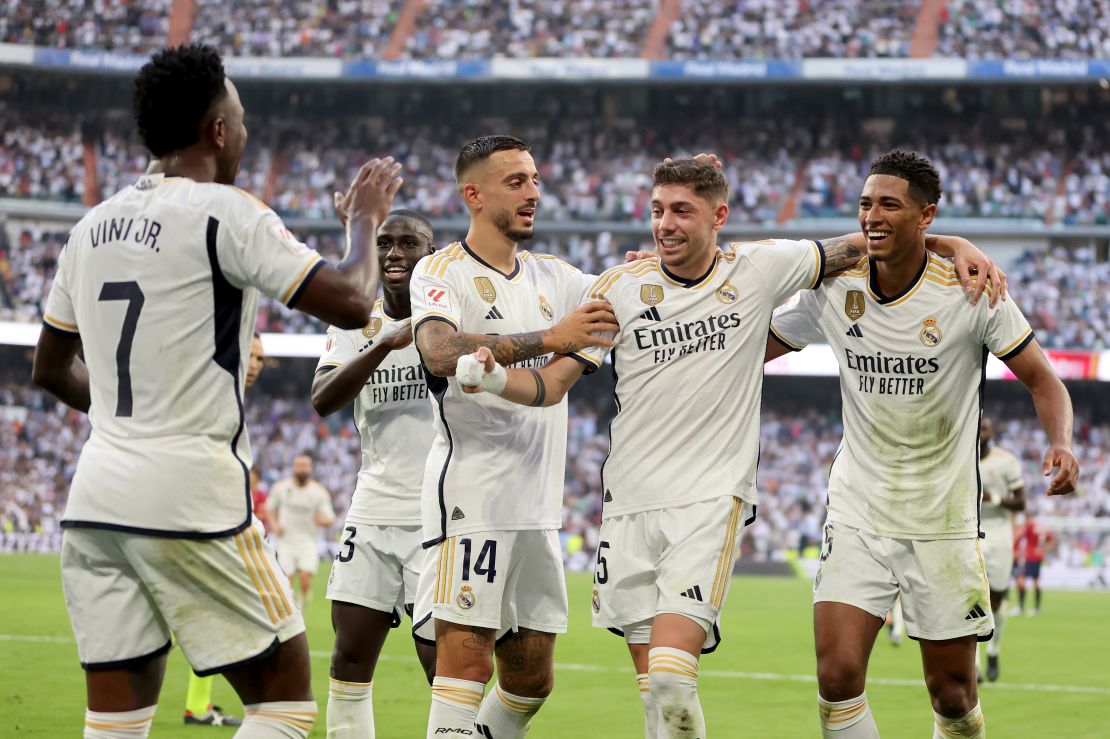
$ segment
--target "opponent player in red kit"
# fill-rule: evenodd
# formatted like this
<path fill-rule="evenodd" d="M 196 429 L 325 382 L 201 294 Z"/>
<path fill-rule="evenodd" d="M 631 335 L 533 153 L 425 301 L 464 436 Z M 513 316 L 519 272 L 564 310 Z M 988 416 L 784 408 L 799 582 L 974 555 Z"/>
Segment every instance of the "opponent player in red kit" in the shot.
<path fill-rule="evenodd" d="M 1015 540 L 1015 559 L 1017 563 L 1016 582 L 1018 589 L 1019 601 L 1016 615 L 1023 615 L 1025 610 L 1026 578 L 1032 579 L 1035 596 L 1035 605 L 1028 615 L 1033 616 L 1039 613 L 1041 606 L 1040 570 L 1046 551 L 1054 549 L 1056 544 L 1056 536 L 1051 532 L 1030 519 L 1018 530 Z"/>

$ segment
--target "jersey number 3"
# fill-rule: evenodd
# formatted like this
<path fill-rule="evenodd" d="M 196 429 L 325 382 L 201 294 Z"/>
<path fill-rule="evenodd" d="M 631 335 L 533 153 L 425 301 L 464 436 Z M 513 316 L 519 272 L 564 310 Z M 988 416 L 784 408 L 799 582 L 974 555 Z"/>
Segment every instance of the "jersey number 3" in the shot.
<path fill-rule="evenodd" d="M 130 369 L 130 362 L 132 347 L 140 313 L 145 301 L 145 297 L 136 281 L 108 282 L 103 284 L 98 301 L 127 301 L 127 307 L 116 352 L 118 383 L 116 417 L 131 417 L 133 412 L 133 396 Z"/>

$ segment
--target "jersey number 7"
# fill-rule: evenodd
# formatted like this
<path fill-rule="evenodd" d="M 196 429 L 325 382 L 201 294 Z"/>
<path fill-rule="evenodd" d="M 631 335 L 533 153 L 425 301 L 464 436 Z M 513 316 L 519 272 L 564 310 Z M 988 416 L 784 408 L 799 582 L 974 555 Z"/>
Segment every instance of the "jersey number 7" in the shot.
<path fill-rule="evenodd" d="M 130 357 L 139 317 L 145 301 L 145 297 L 136 281 L 125 282 L 105 282 L 99 296 L 99 301 L 117 301 L 124 300 L 128 303 L 116 352 L 118 383 L 116 417 L 131 417 L 133 410 L 133 397 L 130 370 Z"/>

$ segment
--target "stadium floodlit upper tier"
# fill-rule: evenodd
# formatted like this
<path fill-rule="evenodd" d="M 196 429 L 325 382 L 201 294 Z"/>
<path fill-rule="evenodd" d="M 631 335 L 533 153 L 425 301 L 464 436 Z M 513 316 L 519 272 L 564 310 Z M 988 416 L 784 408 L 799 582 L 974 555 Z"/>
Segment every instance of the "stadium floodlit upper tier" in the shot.
<path fill-rule="evenodd" d="M 0 41 L 56 49 L 91 50 L 147 54 L 173 39 L 212 42 L 226 55 L 244 57 L 315 57 L 335 59 L 452 60 L 508 58 L 638 58 L 688 60 L 839 58 L 1110 59 L 1110 0 L 872 0 L 510 0 L 499 2 L 472 0 L 139 0 L 123 3 L 94 0 L 5 0 L 0 25 Z"/>

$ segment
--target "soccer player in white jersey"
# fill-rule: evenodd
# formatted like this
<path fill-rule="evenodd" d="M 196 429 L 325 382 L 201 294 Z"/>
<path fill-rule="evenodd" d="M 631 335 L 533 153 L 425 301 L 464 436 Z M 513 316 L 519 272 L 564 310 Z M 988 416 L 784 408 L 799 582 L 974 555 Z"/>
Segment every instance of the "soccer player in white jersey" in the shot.
<path fill-rule="evenodd" d="M 318 528 L 330 526 L 335 518 L 330 492 L 311 476 L 314 469 L 313 459 L 307 451 L 293 457 L 292 477 L 279 480 L 271 488 L 268 506 L 272 530 L 276 538 L 278 560 L 294 588 L 295 603 L 303 610 L 309 601 L 312 580 L 319 565 Z"/>
<path fill-rule="evenodd" d="M 767 348 L 768 359 L 824 338 L 838 357 L 844 406 L 844 437 L 830 473 L 825 540 L 814 588 L 814 617 L 820 716 L 824 736 L 845 739 L 879 736 L 864 691 L 868 658 L 884 615 L 900 591 L 909 636 L 918 641 L 935 718 L 934 737 L 984 737 L 985 725 L 977 694 L 975 668 L 976 640 L 989 638 L 993 629 L 987 579 L 979 547 L 981 478 L 978 438 L 987 351 L 999 357 L 1032 393 L 1037 414 L 1050 442 L 1043 464 L 1046 475 L 1059 468 L 1048 489 L 1050 495 L 1071 493 L 1079 468 L 1071 449 L 1072 405 L 1015 302 L 965 304 L 952 265 L 926 252 L 925 233 L 933 221 L 941 191 L 939 176 L 927 159 L 895 150 L 874 160 L 859 200 L 859 224 L 867 239 L 867 258 L 774 318 Z"/>
<path fill-rule="evenodd" d="M 496 398 L 464 395 L 454 377 L 457 359 L 484 346 L 503 364 L 538 364 L 552 351 L 571 351 L 603 341 L 590 333 L 615 330 L 611 312 L 603 305 L 578 306 L 592 278 L 556 258 L 517 250 L 517 244 L 531 238 L 540 194 L 536 166 L 525 142 L 509 136 L 486 136 L 463 146 L 455 166 L 457 187 L 471 215 L 467 237 L 418 263 L 409 287 L 415 338 L 434 403 L 435 432 L 423 479 L 422 511 L 424 544 L 436 565 L 435 577 L 422 578 L 417 612 L 420 622 L 433 614 L 437 661 L 427 735 L 522 736 L 553 686 L 554 636 L 566 630 L 567 605 L 559 538 L 567 424 L 567 404 L 545 409 L 521 408 Z M 483 702 L 483 689 L 491 677 L 496 653 L 499 681 Z"/>
<path fill-rule="evenodd" d="M 419 576 L 425 561 L 420 524 L 421 483 L 433 433 L 432 416 L 423 369 L 411 336 L 409 282 L 418 261 L 435 251 L 432 227 L 425 217 L 414 210 L 394 210 L 378 230 L 377 239 L 383 296 L 375 304 L 369 324 L 359 330 L 328 329 L 327 349 L 321 357 L 312 386 L 312 403 L 319 414 L 330 415 L 354 400 L 354 414 L 362 448 L 362 462 L 328 584 L 335 640 L 331 663 L 326 723 L 329 737 L 336 739 L 367 739 L 375 736 L 371 685 L 381 649 L 391 629 L 399 625 L 406 610 L 412 616 Z M 430 684 L 435 674 L 435 645 L 416 640 L 416 652 Z"/>
<path fill-rule="evenodd" d="M 826 275 L 857 261 L 864 243 L 859 235 L 816 242 L 780 240 L 737 244 L 728 253 L 717 248 L 717 237 L 728 216 L 728 182 L 712 163 L 692 160 L 666 161 L 655 168 L 652 198 L 652 229 L 659 256 L 608 270 L 599 277 L 585 300 L 604 300 L 612 306 L 620 326 L 613 355 L 618 411 L 610 427 L 612 447 L 603 470 L 604 503 L 592 604 L 595 625 L 623 633 L 638 674 L 648 737 L 705 737 L 706 728 L 697 694 L 698 655 L 713 649 L 720 638 L 717 621 L 727 595 L 743 526 L 754 518 L 757 501 L 755 479 L 766 328 L 774 307 L 799 289 L 815 289 Z M 560 402 L 584 371 L 600 367 L 608 348 L 596 348 L 557 357 L 541 369 L 502 371 L 482 349 L 459 366 L 477 361 L 488 374 L 481 387 L 514 402 L 542 406 Z"/>
<path fill-rule="evenodd" d="M 1005 621 L 1005 602 L 1013 570 L 1014 550 L 1013 514 L 1025 510 L 1025 494 L 1021 463 L 1012 453 L 993 444 L 993 427 L 990 419 L 984 417 L 980 424 L 979 446 L 980 474 L 982 482 L 981 527 L 984 536 L 983 555 L 990 592 L 991 607 L 995 622 L 994 633 L 987 645 L 987 679 L 992 682 L 998 679 L 1000 671 L 999 656 Z"/>
<path fill-rule="evenodd" d="M 70 406 L 89 413 L 92 431 L 77 464 L 63 518 L 62 583 L 87 685 L 86 738 L 146 737 L 154 714 L 172 632 L 190 664 L 201 674 L 224 673 L 245 705 L 246 715 L 236 737 L 306 737 L 315 720 L 305 628 L 269 545 L 252 521 L 249 482 L 251 454 L 244 422 L 242 389 L 260 292 L 336 325 L 352 328 L 366 325 L 378 283 L 373 236 L 401 182 L 392 159 L 368 162 L 342 200 L 349 213 L 348 253 L 336 269 L 290 235 L 274 212 L 233 185 L 247 135 L 240 100 L 214 48 L 198 45 L 161 50 L 136 76 L 134 107 L 138 133 L 156 161 L 148 174 L 92 210 L 75 226 L 59 259 L 35 356 L 33 380 Z"/>

